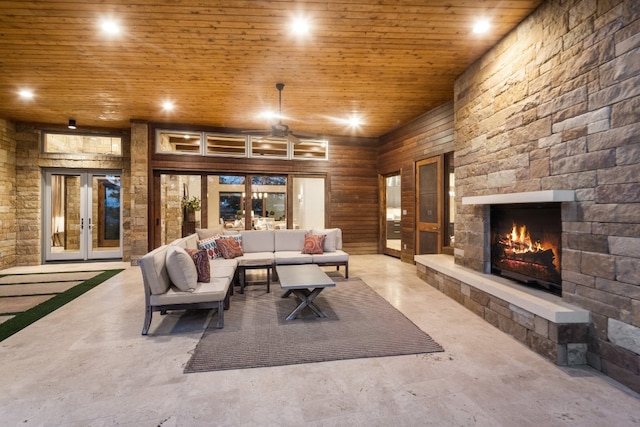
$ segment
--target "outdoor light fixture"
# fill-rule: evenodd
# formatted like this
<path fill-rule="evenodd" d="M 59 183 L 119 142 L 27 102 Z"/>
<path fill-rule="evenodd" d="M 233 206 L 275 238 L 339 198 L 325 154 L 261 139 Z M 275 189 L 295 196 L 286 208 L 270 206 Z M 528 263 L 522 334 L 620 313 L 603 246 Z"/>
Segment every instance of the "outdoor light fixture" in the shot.
<path fill-rule="evenodd" d="M 74 119 L 69 119 L 68 126 L 69 129 L 76 129 L 76 120 Z"/>

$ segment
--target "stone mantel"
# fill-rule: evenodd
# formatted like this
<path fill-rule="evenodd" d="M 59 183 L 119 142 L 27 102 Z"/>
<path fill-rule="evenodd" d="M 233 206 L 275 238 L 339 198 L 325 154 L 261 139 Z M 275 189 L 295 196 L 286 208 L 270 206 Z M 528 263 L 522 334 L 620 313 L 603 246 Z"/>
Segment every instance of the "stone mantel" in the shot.
<path fill-rule="evenodd" d="M 538 191 L 514 193 L 497 194 L 482 196 L 474 196 L 462 197 L 462 204 L 466 205 L 516 204 L 521 203 L 534 203 L 557 202 L 572 202 L 576 199 L 574 190 L 544 190 Z"/>

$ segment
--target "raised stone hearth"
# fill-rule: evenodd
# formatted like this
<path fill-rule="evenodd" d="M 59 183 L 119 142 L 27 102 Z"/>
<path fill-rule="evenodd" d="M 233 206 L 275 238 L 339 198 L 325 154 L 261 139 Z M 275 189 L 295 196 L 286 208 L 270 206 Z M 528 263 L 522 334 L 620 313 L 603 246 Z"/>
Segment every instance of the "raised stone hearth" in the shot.
<path fill-rule="evenodd" d="M 417 255 L 415 258 L 418 277 L 475 313 L 499 329 L 513 337 L 544 357 L 559 365 L 581 365 L 587 363 L 587 352 L 588 330 L 591 319 L 590 312 L 567 303 L 557 296 L 521 285 L 508 279 L 478 272 L 455 264 L 452 256 L 444 255 Z"/>

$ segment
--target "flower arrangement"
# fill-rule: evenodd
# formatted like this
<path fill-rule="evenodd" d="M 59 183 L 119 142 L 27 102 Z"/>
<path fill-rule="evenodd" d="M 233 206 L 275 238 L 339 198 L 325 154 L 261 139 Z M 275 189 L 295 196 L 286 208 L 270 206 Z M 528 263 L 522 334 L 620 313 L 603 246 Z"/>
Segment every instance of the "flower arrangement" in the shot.
<path fill-rule="evenodd" d="M 201 209 L 201 201 L 199 197 L 193 197 L 189 198 L 185 196 L 182 200 L 181 204 L 182 208 L 188 211 L 200 211 Z"/>

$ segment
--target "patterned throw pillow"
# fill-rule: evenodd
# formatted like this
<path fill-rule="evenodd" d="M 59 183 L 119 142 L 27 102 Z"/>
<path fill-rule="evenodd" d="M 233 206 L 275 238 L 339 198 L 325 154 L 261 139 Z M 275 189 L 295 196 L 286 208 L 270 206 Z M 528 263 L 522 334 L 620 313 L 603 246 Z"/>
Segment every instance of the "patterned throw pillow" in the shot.
<path fill-rule="evenodd" d="M 216 243 L 222 255 L 226 259 L 232 259 L 243 255 L 243 251 L 241 243 L 241 239 L 238 239 L 233 236 L 228 236 L 226 237 L 222 237 L 216 240 Z"/>
<path fill-rule="evenodd" d="M 303 247 L 302 252 L 304 254 L 323 254 L 324 241 L 326 236 L 323 234 L 305 234 L 305 238 Z"/>
<path fill-rule="evenodd" d="M 198 278 L 198 282 L 209 283 L 210 281 L 210 268 L 209 259 L 207 253 L 204 249 L 190 249 L 186 248 L 185 250 L 191 257 L 195 265 L 197 273 Z"/>
<path fill-rule="evenodd" d="M 209 258 L 210 259 L 214 259 L 222 257 L 222 255 L 216 243 L 216 239 L 218 239 L 222 236 L 217 235 L 212 237 L 198 241 L 198 248 L 205 250 Z"/>

